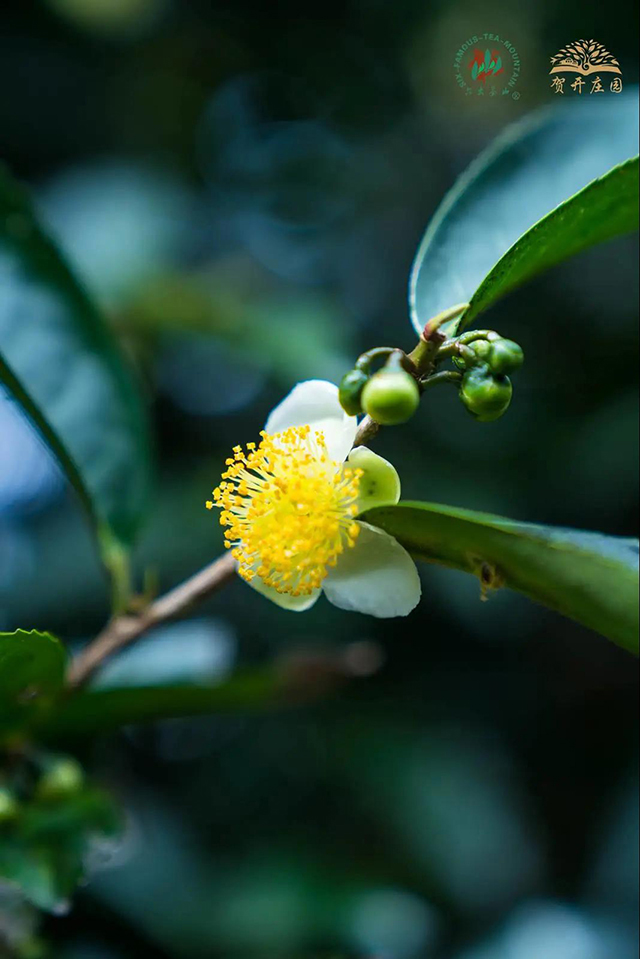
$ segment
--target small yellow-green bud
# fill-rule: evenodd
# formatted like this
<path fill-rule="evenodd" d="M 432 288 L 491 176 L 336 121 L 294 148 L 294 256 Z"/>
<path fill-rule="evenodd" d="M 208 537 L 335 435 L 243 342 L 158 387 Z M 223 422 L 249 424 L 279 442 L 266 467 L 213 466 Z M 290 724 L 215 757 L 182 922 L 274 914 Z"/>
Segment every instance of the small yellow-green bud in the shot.
<path fill-rule="evenodd" d="M 84 783 L 84 775 L 81 765 L 69 756 L 55 761 L 46 769 L 39 781 L 36 790 L 37 799 L 48 801 L 61 799 L 75 794 L 80 791 Z"/>
<path fill-rule="evenodd" d="M 476 366 L 486 363 L 491 352 L 491 343 L 485 339 L 477 339 L 466 345 L 463 356 L 452 357 L 454 365 L 459 369 L 462 370 L 470 369 Z"/>
<path fill-rule="evenodd" d="M 408 373 L 402 369 L 392 370 L 384 369 L 370 377 L 362 392 L 362 409 L 377 422 L 383 425 L 396 425 L 406 422 L 415 412 L 419 404 L 420 395 L 418 386 L 414 378 Z"/>
<path fill-rule="evenodd" d="M 486 360 L 490 354 L 492 349 L 492 345 L 488 340 L 482 339 L 474 340 L 470 345 L 470 347 L 479 359 Z"/>
<path fill-rule="evenodd" d="M 5 787 L 0 787 L 0 826 L 15 819 L 19 811 L 19 804 L 11 792 Z"/>
<path fill-rule="evenodd" d="M 507 409 L 511 401 L 513 389 L 509 377 L 493 375 L 485 366 L 471 369 L 464 375 L 459 395 L 461 400 L 468 411 L 480 422 L 488 422 L 498 419 Z"/>
<path fill-rule="evenodd" d="M 490 351 L 487 357 L 487 360 L 493 372 L 500 375 L 505 375 L 514 372 L 522 366 L 524 359 L 523 350 L 518 344 L 511 340 L 503 339 L 499 339 L 490 344 Z"/>

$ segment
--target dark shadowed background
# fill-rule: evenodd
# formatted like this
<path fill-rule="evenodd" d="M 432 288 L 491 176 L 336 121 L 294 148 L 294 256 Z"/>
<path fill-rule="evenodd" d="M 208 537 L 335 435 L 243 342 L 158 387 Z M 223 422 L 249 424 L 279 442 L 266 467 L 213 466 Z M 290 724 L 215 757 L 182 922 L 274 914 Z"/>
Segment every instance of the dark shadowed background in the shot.
<path fill-rule="evenodd" d="M 625 85 L 637 82 L 637 4 L 373 1 L 304 5 L 156 0 L 4 0 L 0 38 L 0 129 L 3 156 L 14 174 L 31 185 L 43 220 L 116 328 L 143 381 L 155 428 L 160 481 L 138 552 L 139 570 L 152 566 L 166 589 L 220 552 L 219 528 L 203 507 L 230 446 L 255 438 L 270 409 L 299 378 L 339 378 L 360 351 L 378 345 L 413 346 L 405 294 L 412 258 L 428 219 L 457 174 L 510 121 L 551 100 L 548 58 L 572 39 L 595 37 L 621 62 Z M 322 601 L 307 615 L 286 614 L 238 582 L 182 623 L 173 625 L 105 670 L 104 682 L 225 677 L 241 666 L 277 662 L 328 688 L 310 706 L 169 722 L 100 739 L 78 753 L 128 809 L 127 837 L 95 874 L 69 914 L 48 920 L 46 933 L 60 959 L 263 959 L 630 959 L 637 954 L 636 671 L 630 656 L 596 635 L 505 591 L 480 604 L 478 583 L 460 574 L 423 566 L 423 602 L 408 620 L 385 622 L 340 612 Z M 624 238 L 571 261 L 504 300 L 483 322 L 521 343 L 527 356 L 508 415 L 492 425 L 474 424 L 451 392 L 435 393 L 407 427 L 383 431 L 375 445 L 401 472 L 404 496 L 487 510 L 514 518 L 633 535 L 637 520 L 637 243 Z M 9 400 L 0 395 L 0 628 L 50 628 L 72 645 L 94 635 L 108 614 L 108 595 L 81 512 L 49 456 Z M 520 98 L 465 98 L 456 85 L 452 59 L 463 40 L 480 30 L 511 37 L 521 56 Z M 337 684 L 327 665 L 343 654 L 353 678 Z"/>

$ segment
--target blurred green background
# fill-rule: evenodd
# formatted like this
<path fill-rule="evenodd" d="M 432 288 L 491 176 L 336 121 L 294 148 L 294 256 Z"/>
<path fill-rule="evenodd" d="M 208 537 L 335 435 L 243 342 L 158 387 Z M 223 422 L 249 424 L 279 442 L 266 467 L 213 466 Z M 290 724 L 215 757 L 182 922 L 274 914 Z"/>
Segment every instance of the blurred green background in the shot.
<path fill-rule="evenodd" d="M 102 854 L 72 910 L 46 921 L 45 934 L 60 959 L 201 959 L 630 959 L 637 954 L 637 681 L 630 656 L 599 637 L 508 592 L 480 604 L 478 582 L 453 572 L 423 566 L 423 602 L 407 621 L 382 622 L 338 611 L 323 601 L 304 616 L 286 615 L 239 583 L 104 670 L 104 682 L 160 681 L 162 677 L 220 679 L 247 665 L 276 663 L 310 685 L 309 706 L 163 723 L 102 738 L 78 753 L 128 811 L 125 841 Z M 380 344 L 413 346 L 405 294 L 411 261 L 426 223 L 455 176 L 508 122 L 553 99 L 547 74 L 549 57 L 572 39 L 594 36 L 620 60 L 626 85 L 637 82 L 637 4 L 375 1 L 298 5 L 165 0 L 4 0 L 0 41 L 1 126 L 4 160 L 32 188 L 41 217 L 111 321 L 139 372 L 154 421 L 160 480 L 137 556 L 139 571 L 153 566 L 164 590 L 219 553 L 219 530 L 203 507 L 230 446 L 255 438 L 269 410 L 297 380 L 312 376 L 337 380 L 361 350 Z M 448 390 L 432 395 L 408 427 L 382 432 L 375 448 L 399 467 L 405 496 L 488 510 L 515 518 L 630 535 L 637 526 L 637 242 L 632 237 L 592 250 L 512 295 L 487 315 L 486 324 L 521 343 L 527 357 L 508 416 L 492 425 L 475 424 Z M 9 400 L 0 394 L 0 628 L 48 628 L 73 645 L 94 635 L 108 614 L 108 595 L 82 515 L 49 456 Z M 520 98 L 465 99 L 456 85 L 452 57 L 464 39 L 482 29 L 510 36 L 521 56 Z"/>

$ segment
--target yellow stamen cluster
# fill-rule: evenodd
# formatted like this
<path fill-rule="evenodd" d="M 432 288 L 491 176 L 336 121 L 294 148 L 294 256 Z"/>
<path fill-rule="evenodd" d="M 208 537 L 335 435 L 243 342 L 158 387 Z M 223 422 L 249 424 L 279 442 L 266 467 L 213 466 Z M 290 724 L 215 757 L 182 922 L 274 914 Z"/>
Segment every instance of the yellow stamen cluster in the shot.
<path fill-rule="evenodd" d="M 323 433 L 301 425 L 274 435 L 263 433 L 261 444 L 248 443 L 246 452 L 239 446 L 234 447 L 233 456 L 226 460 L 227 469 L 206 508 L 221 508 L 220 522 L 225 528 L 225 546 L 232 549 L 242 577 L 249 582 L 256 574 L 266 585 L 293 596 L 308 595 L 321 585 L 330 567 L 334 567 L 345 548 L 353 546 L 360 529 L 355 520 L 361 471 L 330 459 Z"/>

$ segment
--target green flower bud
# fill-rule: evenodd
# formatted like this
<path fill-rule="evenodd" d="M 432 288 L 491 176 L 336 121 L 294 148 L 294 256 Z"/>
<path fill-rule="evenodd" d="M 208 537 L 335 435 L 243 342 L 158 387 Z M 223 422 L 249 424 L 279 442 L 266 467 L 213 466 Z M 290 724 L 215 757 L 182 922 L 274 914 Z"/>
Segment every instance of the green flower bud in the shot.
<path fill-rule="evenodd" d="M 480 422 L 489 422 L 501 417 L 510 404 L 512 396 L 512 384 L 507 376 L 497 376 L 490 372 L 487 367 L 483 366 L 470 370 L 464 375 L 459 395 L 461 400 L 468 411 Z"/>
<path fill-rule="evenodd" d="M 486 361 L 492 350 L 492 344 L 485 339 L 479 339 L 470 343 L 470 347 L 479 359 Z"/>
<path fill-rule="evenodd" d="M 484 339 L 479 339 L 465 345 L 463 356 L 452 357 L 454 365 L 460 370 L 465 370 L 470 369 L 487 362 L 492 348 L 491 343 Z"/>
<path fill-rule="evenodd" d="M 339 400 L 342 407 L 348 415 L 357 415 L 362 413 L 361 398 L 363 389 L 369 378 L 367 374 L 363 371 L 358 369 L 353 369 L 344 375 L 340 383 L 339 390 Z"/>
<path fill-rule="evenodd" d="M 46 769 L 38 783 L 36 793 L 38 799 L 47 801 L 63 799 L 79 792 L 84 784 L 84 774 L 81 765 L 69 756 L 54 762 Z"/>
<path fill-rule="evenodd" d="M 365 412 L 377 422 L 383 425 L 396 425 L 406 422 L 416 410 L 419 404 L 420 394 L 418 386 L 414 378 L 408 373 L 401 369 L 392 370 L 384 369 L 370 377 L 362 392 L 362 406 Z"/>
<path fill-rule="evenodd" d="M 500 375 L 504 375 L 514 372 L 521 367 L 524 360 L 523 350 L 518 344 L 511 340 L 503 339 L 499 339 L 488 345 L 490 350 L 487 360 L 493 372 Z"/>
<path fill-rule="evenodd" d="M 6 787 L 0 787 L 0 826 L 4 823 L 9 822 L 15 819 L 19 812 L 19 807 L 18 803 L 11 792 Z"/>

